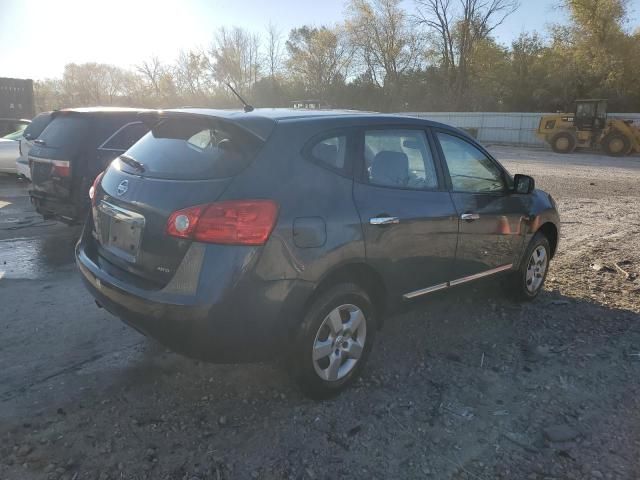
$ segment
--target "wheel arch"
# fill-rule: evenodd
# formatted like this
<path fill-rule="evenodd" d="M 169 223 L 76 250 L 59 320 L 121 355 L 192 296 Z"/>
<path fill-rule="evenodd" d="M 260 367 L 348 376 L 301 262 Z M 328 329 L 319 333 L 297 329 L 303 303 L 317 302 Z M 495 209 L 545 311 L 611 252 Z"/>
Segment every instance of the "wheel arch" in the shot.
<path fill-rule="evenodd" d="M 388 291 L 386 286 L 380 273 L 368 264 L 364 262 L 357 262 L 339 265 L 330 270 L 322 277 L 304 305 L 304 312 L 308 309 L 311 304 L 317 297 L 336 284 L 346 282 L 352 282 L 364 289 L 369 296 L 377 311 L 378 323 L 378 328 L 382 327 L 383 313 L 388 305 Z"/>
<path fill-rule="evenodd" d="M 559 238 L 558 230 L 556 226 L 551 222 L 545 222 L 537 231 L 543 233 L 549 242 L 551 250 L 551 259 L 555 256 Z"/>

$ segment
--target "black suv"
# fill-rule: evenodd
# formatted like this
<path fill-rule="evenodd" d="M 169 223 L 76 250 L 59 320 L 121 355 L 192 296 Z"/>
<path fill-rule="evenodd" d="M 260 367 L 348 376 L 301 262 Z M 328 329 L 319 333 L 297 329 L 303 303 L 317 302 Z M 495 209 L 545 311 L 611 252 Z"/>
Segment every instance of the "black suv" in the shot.
<path fill-rule="evenodd" d="M 138 109 L 103 107 L 67 109 L 51 112 L 49 123 L 36 139 L 28 154 L 32 183 L 31 198 L 38 212 L 45 218 L 54 218 L 71 224 L 84 221 L 89 208 L 88 191 L 94 179 L 114 158 L 123 153 L 145 134 L 149 130 L 136 116 L 145 110 Z"/>
<path fill-rule="evenodd" d="M 349 384 L 361 371 L 386 312 L 421 296 L 495 274 L 509 275 L 514 294 L 527 301 L 539 294 L 559 238 L 559 219 L 552 196 L 535 189 L 533 178 L 522 175 L 511 176 L 490 154 L 464 132 L 444 125 L 410 117 L 328 111 L 258 110 L 249 113 L 194 109 L 184 109 L 143 114 L 140 118 L 152 130 L 110 166 L 91 188 L 92 211 L 76 249 L 76 260 L 86 285 L 101 306 L 142 332 L 187 355 L 216 362 L 258 361 L 284 353 L 293 357 L 294 374 L 309 395 L 324 398 Z"/>

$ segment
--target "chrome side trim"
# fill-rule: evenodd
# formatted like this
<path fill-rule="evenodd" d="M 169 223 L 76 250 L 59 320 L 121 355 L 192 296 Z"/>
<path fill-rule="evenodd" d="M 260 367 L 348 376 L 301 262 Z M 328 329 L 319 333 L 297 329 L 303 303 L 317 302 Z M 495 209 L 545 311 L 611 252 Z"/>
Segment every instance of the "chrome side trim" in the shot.
<path fill-rule="evenodd" d="M 501 266 L 496 268 L 465 277 L 455 280 L 449 282 L 449 286 L 454 286 L 465 283 L 488 276 L 508 270 L 512 268 L 512 263 L 507 265 Z"/>
<path fill-rule="evenodd" d="M 448 288 L 449 287 L 448 283 L 443 283 L 431 287 L 404 294 L 402 299 L 408 300 L 437 291 Z"/>
<path fill-rule="evenodd" d="M 404 294 L 403 297 L 404 300 L 410 300 L 417 297 L 462 284 L 488 276 L 490 276 L 510 269 L 514 266 L 511 264 L 506 265 L 465 277 L 436 285 Z"/>

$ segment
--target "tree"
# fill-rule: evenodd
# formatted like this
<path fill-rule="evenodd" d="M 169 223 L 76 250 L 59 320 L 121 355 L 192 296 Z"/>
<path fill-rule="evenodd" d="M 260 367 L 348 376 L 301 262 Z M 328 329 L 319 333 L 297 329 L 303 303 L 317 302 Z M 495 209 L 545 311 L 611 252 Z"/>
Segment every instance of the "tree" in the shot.
<path fill-rule="evenodd" d="M 418 23 L 428 28 L 434 35 L 434 39 L 440 54 L 440 66 L 444 71 L 448 79 L 449 89 L 449 99 L 456 110 L 460 108 L 467 100 L 467 91 L 472 70 L 474 58 L 478 45 L 489 37 L 494 30 L 503 23 L 506 18 L 517 10 L 519 4 L 517 0 L 460 0 L 456 2 L 452 0 L 414 0 L 417 12 L 416 17 Z"/>
<path fill-rule="evenodd" d="M 204 53 L 191 50 L 189 51 L 181 51 L 178 56 L 174 70 L 175 83 L 180 96 L 190 104 L 199 102 L 210 93 L 210 88 L 208 77 L 208 70 L 209 62 Z"/>
<path fill-rule="evenodd" d="M 346 24 L 349 39 L 355 49 L 362 64 L 373 82 L 380 87 L 388 86 L 391 92 L 396 91 L 401 76 L 406 72 L 417 67 L 423 56 L 422 45 L 419 37 L 410 24 L 408 15 L 400 6 L 400 0 L 352 0 L 348 5 L 349 15 Z"/>
<path fill-rule="evenodd" d="M 213 79 L 220 83 L 230 83 L 241 93 L 249 93 L 261 75 L 261 64 L 259 51 L 260 45 L 260 37 L 236 26 L 229 30 L 222 26 L 217 32 L 213 43 L 209 51 L 210 67 Z"/>
<path fill-rule="evenodd" d="M 275 24 L 269 22 L 266 29 L 267 33 L 266 40 L 266 62 L 269 76 L 271 80 L 275 80 L 281 69 L 284 51 L 283 50 L 282 34 Z"/>
<path fill-rule="evenodd" d="M 342 30 L 338 28 L 331 29 L 324 26 L 317 28 L 304 26 L 292 30 L 286 43 L 286 47 L 289 54 L 288 65 L 294 80 L 298 81 L 304 86 L 306 93 L 315 96 L 326 97 L 332 86 L 338 83 L 344 83 L 352 57 L 352 50 Z"/>

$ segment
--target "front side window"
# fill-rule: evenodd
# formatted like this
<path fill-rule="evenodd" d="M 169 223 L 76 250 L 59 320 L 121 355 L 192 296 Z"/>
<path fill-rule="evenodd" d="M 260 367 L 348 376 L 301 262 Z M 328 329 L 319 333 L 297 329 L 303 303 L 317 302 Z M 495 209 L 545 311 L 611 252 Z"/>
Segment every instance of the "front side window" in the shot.
<path fill-rule="evenodd" d="M 332 168 L 341 170 L 345 168 L 345 163 L 347 143 L 347 138 L 345 135 L 341 135 L 322 139 L 311 148 L 311 155 L 313 159 Z"/>
<path fill-rule="evenodd" d="M 505 186 L 502 172 L 497 165 L 480 150 L 468 142 L 456 136 L 438 132 L 437 136 L 444 155 L 451 179 L 453 190 L 458 192 L 487 193 L 504 191 Z"/>
<path fill-rule="evenodd" d="M 435 166 L 424 130 L 372 130 L 365 132 L 364 150 L 365 164 L 369 183 L 376 185 L 401 188 L 416 189 L 434 189 L 438 187 L 438 182 Z"/>

